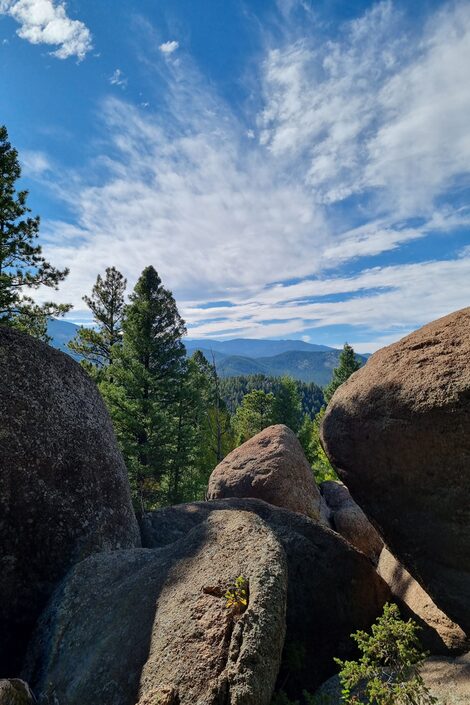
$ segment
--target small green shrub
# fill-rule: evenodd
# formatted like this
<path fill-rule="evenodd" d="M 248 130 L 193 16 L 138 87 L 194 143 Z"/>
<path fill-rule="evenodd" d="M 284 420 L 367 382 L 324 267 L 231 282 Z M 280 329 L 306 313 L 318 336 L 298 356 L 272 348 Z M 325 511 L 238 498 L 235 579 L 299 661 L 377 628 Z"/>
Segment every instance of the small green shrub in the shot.
<path fill-rule="evenodd" d="M 248 606 L 249 590 L 249 586 L 248 582 L 242 574 L 241 576 L 237 577 L 233 584 L 228 587 L 225 593 L 226 604 L 226 608 L 231 610 L 234 614 L 240 614 L 244 612 Z"/>
<path fill-rule="evenodd" d="M 371 628 L 371 634 L 359 630 L 352 635 L 362 654 L 358 661 L 343 661 L 335 658 L 336 663 L 342 667 L 339 676 L 342 687 L 342 702 L 347 705 L 432 705 L 437 702 L 427 688 L 420 674 L 420 667 L 427 654 L 423 652 L 417 635 L 418 627 L 413 620 L 403 621 L 397 606 L 393 604 L 385 604 L 382 615 Z"/>

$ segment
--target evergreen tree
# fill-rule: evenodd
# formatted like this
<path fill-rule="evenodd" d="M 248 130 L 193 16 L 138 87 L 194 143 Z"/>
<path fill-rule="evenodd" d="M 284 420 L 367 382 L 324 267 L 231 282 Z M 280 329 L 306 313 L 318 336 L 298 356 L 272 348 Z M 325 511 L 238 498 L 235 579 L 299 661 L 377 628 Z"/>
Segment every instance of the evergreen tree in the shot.
<path fill-rule="evenodd" d="M 232 420 L 234 430 L 237 443 L 239 445 L 274 423 L 275 397 L 271 392 L 267 394 L 261 390 L 255 390 L 245 395 L 243 399 L 241 406 L 239 406 Z"/>
<path fill-rule="evenodd" d="M 22 174 L 17 151 L 9 144 L 6 126 L 0 126 L 0 324 L 19 328 L 36 336 L 47 340 L 47 322 L 49 317 L 62 315 L 72 307 L 48 302 L 42 305 L 35 304 L 33 299 L 24 292 L 37 289 L 42 286 L 57 289 L 59 284 L 68 274 L 68 269 L 60 270 L 53 267 L 43 258 L 41 246 L 37 243 L 40 221 L 38 216 L 32 218 L 28 215 L 31 211 L 27 205 L 28 192 L 24 190 L 16 191 L 16 183 Z"/>
<path fill-rule="evenodd" d="M 274 411 L 273 417 L 275 423 L 281 423 L 286 425 L 296 434 L 300 427 L 302 419 L 302 413 L 301 400 L 298 386 L 293 378 L 284 375 L 279 381 L 275 396 Z"/>
<path fill-rule="evenodd" d="M 181 408 L 182 382 L 185 372 L 185 350 L 181 339 L 186 330 L 171 292 L 163 287 L 161 280 L 153 267 L 147 267 L 142 273 L 130 297 L 130 304 L 126 306 L 123 324 L 123 346 L 114 346 L 111 365 L 100 388 L 108 405 L 128 468 L 134 499 L 140 512 L 166 502 L 169 493 L 173 492 L 171 475 L 176 463 L 180 463 L 181 439 L 179 424 Z"/>
<path fill-rule="evenodd" d="M 84 296 L 83 300 L 92 312 L 95 326 L 91 328 L 81 327 L 74 338 L 69 344 L 69 348 L 81 358 L 85 366 L 95 378 L 100 379 L 100 371 L 111 363 L 113 346 L 122 343 L 122 324 L 124 309 L 124 297 L 127 281 L 115 267 L 110 267 L 106 269 L 104 280 L 99 274 L 90 296 Z"/>
<path fill-rule="evenodd" d="M 298 434 L 298 437 L 307 458 L 312 467 L 315 478 L 318 484 L 327 480 L 338 480 L 337 475 L 326 454 L 320 442 L 320 427 L 325 411 L 325 406 L 318 413 L 312 421 L 306 414 Z"/>
<path fill-rule="evenodd" d="M 326 402 L 329 403 L 335 391 L 356 371 L 361 368 L 361 363 L 357 358 L 353 348 L 347 343 L 345 343 L 339 358 L 339 364 L 333 371 L 333 376 L 331 382 L 324 388 L 324 394 Z"/>

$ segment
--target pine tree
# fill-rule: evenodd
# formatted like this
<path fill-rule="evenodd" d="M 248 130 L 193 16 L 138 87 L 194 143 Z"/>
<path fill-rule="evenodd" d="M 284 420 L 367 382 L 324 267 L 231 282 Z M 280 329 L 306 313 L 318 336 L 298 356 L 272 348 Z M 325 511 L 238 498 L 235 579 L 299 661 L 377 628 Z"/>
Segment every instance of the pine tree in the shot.
<path fill-rule="evenodd" d="M 361 368 L 361 363 L 357 358 L 353 348 L 347 343 L 345 343 L 339 358 L 339 364 L 333 371 L 333 376 L 331 382 L 324 388 L 324 396 L 327 403 L 330 401 L 335 391 L 356 371 Z"/>
<path fill-rule="evenodd" d="M 266 394 L 263 390 L 254 390 L 244 396 L 242 403 L 237 409 L 232 421 L 237 444 L 241 444 L 261 431 L 274 423 L 274 416 L 275 396 L 271 393 Z"/>
<path fill-rule="evenodd" d="M 163 287 L 161 280 L 153 267 L 147 267 L 142 273 L 130 297 L 130 304 L 126 306 L 123 324 L 123 344 L 113 348 L 112 362 L 105 379 L 100 386 L 113 419 L 116 431 L 128 468 L 134 499 L 140 512 L 166 502 L 171 482 L 171 473 L 174 468 L 178 452 L 178 427 L 182 378 L 185 373 L 185 350 L 181 339 L 186 330 L 171 292 Z"/>
<path fill-rule="evenodd" d="M 302 414 L 301 399 L 298 386 L 295 380 L 289 376 L 285 376 L 280 379 L 275 395 L 274 412 L 274 422 L 285 424 L 296 434 L 300 427 L 302 419 Z"/>
<path fill-rule="evenodd" d="M 42 255 L 42 248 L 36 241 L 38 237 L 40 221 L 38 216 L 32 218 L 28 215 L 31 211 L 27 205 L 28 192 L 24 190 L 16 191 L 16 183 L 21 175 L 21 171 L 17 150 L 12 147 L 8 140 L 8 134 L 5 126 L 0 126 L 0 324 L 19 328 L 40 338 L 47 339 L 47 322 L 49 317 L 62 315 L 69 310 L 72 306 L 48 302 L 40 306 L 24 292 L 44 286 L 57 290 L 59 284 L 68 275 L 68 269 L 60 270 L 51 266 Z"/>
<path fill-rule="evenodd" d="M 69 344 L 69 348 L 81 358 L 84 365 L 94 377 L 98 380 L 103 369 L 111 363 L 113 347 L 122 343 L 122 324 L 124 309 L 124 297 L 127 281 L 115 267 L 107 267 L 104 279 L 99 274 L 90 297 L 84 295 L 83 299 L 92 313 L 95 326 L 93 328 L 81 327 L 74 338 Z"/>

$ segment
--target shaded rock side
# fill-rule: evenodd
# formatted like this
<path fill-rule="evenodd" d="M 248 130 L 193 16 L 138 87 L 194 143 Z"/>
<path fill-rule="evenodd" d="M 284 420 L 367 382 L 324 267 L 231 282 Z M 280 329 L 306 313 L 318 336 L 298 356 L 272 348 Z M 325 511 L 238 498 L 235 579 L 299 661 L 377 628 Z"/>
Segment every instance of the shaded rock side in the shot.
<path fill-rule="evenodd" d="M 437 705 L 470 705 L 470 653 L 455 658 L 440 656 L 428 658 L 424 663 L 420 671 L 425 684 L 433 697 L 437 698 Z M 315 694 L 319 702 L 328 705 L 342 705 L 340 678 L 336 675 L 331 678 L 320 687 Z"/>
<path fill-rule="evenodd" d="M 461 653 L 470 649 L 470 642 L 465 632 L 437 607 L 431 598 L 410 574 L 397 560 L 385 546 L 379 558 L 377 569 L 379 574 L 389 586 L 394 597 L 411 612 L 411 617 L 421 625 L 420 639 L 426 649 L 435 654 L 444 654 L 450 652 Z"/>
<path fill-rule="evenodd" d="M 269 705 L 279 667 L 284 638 L 287 573 L 284 551 L 266 524 L 253 513 L 222 511 L 211 515 L 179 541 L 159 550 L 136 549 L 92 556 L 74 568 L 42 617 L 28 656 L 26 672 L 36 693 L 69 705 L 221 705 Z M 226 607 L 225 590 L 241 574 L 249 581 L 249 605 L 243 614 L 235 615 Z"/>
<path fill-rule="evenodd" d="M 368 629 L 374 620 L 381 614 L 384 603 L 391 598 L 389 588 L 377 574 L 371 561 L 334 532 L 302 515 L 253 499 L 229 499 L 192 503 L 163 509 L 149 513 L 142 522 L 143 544 L 150 547 L 165 546 L 187 534 L 196 526 L 222 511 L 249 511 L 262 518 L 285 549 L 288 564 L 287 628 L 283 660 L 277 684 L 296 700 L 304 689 L 314 691 L 334 670 L 333 657 L 349 658 L 354 652 L 354 645 L 349 635 L 357 629 Z"/>
<path fill-rule="evenodd" d="M 213 471 L 209 480 L 207 499 L 211 500 L 235 497 L 240 498 L 254 498 L 264 500 L 270 504 L 303 514 L 317 520 L 320 520 L 320 494 L 314 479 L 312 470 L 294 433 L 286 425 L 275 425 L 267 428 L 231 452 Z"/>
<path fill-rule="evenodd" d="M 328 519 L 332 528 L 359 550 L 366 554 L 376 565 L 383 547 L 383 541 L 360 507 L 354 501 L 345 485 L 335 481 L 326 481 L 320 484 L 320 491 L 329 511 Z"/>
<path fill-rule="evenodd" d="M 24 649 L 35 621 L 57 582 L 73 564 L 95 551 L 135 546 L 140 544 L 138 528 L 132 507 L 125 466 L 117 446 L 109 417 L 95 385 L 79 365 L 66 355 L 29 336 L 0 327 L 0 525 L 1 545 L 0 570 L 0 677 L 17 675 Z"/>
<path fill-rule="evenodd" d="M 27 683 L 19 679 L 13 679 L 9 680 L 0 680 L 0 705 L 35 705 L 37 701 L 35 699 Z"/>
<path fill-rule="evenodd" d="M 362 368 L 337 390 L 327 409 L 321 431 L 323 444 L 330 459 L 355 500 L 370 518 L 393 553 L 432 597 L 436 604 L 468 633 L 470 626 L 470 307 L 435 321 L 396 343 L 375 353 Z"/>

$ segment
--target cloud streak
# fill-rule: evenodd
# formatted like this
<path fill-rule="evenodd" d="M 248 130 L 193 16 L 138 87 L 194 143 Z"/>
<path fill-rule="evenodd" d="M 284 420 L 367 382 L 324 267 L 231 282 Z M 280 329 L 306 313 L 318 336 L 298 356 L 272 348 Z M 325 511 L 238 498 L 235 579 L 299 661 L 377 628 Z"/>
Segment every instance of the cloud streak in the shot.
<path fill-rule="evenodd" d="M 186 56 L 177 62 L 166 62 L 167 78 L 166 108 L 157 115 L 116 99 L 106 99 L 102 109 L 103 129 L 109 141 L 109 155 L 86 167 L 86 178 L 74 174 L 61 191 L 76 215 L 74 223 L 46 223 L 48 254 L 57 266 L 70 266 L 72 271 L 62 295 L 81 309 L 81 296 L 90 289 L 96 274 L 111 264 L 119 267 L 132 282 L 150 261 L 181 302 L 193 336 L 293 336 L 325 326 L 349 326 L 370 331 L 374 344 L 468 303 L 469 259 L 466 252 L 434 261 L 425 248 L 430 235 L 448 237 L 470 227 L 470 214 L 455 201 L 454 184 L 470 185 L 470 93 L 465 69 L 470 63 L 470 2 L 444 6 L 430 19 L 419 35 L 408 27 L 391 2 L 382 2 L 358 19 L 343 26 L 335 40 L 321 40 L 313 23 L 289 32 L 279 46 L 268 48 L 258 71 L 263 105 L 244 122 L 208 85 Z M 385 253 L 401 255 L 399 264 L 371 268 L 371 260 Z M 413 245 L 417 261 L 406 261 L 406 247 Z"/>

